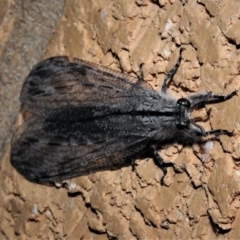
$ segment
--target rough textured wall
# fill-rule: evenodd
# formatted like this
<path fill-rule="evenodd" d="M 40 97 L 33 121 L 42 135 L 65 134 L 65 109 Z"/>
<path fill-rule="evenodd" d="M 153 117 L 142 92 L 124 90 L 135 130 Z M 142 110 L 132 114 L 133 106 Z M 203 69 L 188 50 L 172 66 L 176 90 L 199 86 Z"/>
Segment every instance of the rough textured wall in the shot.
<path fill-rule="evenodd" d="M 63 0 L 55 0 L 51 1 L 43 0 L 38 1 L 24 0 L 1 0 L 0 3 L 0 83 L 0 99 L 1 103 L 0 120 L 0 159 L 4 151 L 4 147 L 10 138 L 12 131 L 13 124 L 14 124 L 20 108 L 19 95 L 24 78 L 28 73 L 34 64 L 41 60 L 41 59 L 54 30 L 63 12 L 64 3 Z"/>
<path fill-rule="evenodd" d="M 205 147 L 205 153 L 199 146 L 187 147 L 175 144 L 166 147 L 160 152 L 163 159 L 175 163 L 175 170 L 169 167 L 165 182 L 166 186 L 160 186 L 159 181 L 163 172 L 153 163 L 152 159 L 137 161 L 136 172 L 130 167 L 115 171 L 100 172 L 70 180 L 72 189 L 58 188 L 42 186 L 28 182 L 11 167 L 9 160 L 10 146 L 7 146 L 1 164 L 0 187 L 0 239 L 107 239 L 113 237 L 120 239 L 238 239 L 240 234 L 240 171 L 238 163 L 240 157 L 239 146 L 239 96 L 227 102 L 215 105 L 208 105 L 205 109 L 195 112 L 194 116 L 202 120 L 201 125 L 208 129 L 222 128 L 235 131 L 235 136 L 231 138 L 223 136 L 219 140 L 208 143 Z M 109 0 L 88 0 L 66 1 L 65 10 L 55 30 L 49 21 L 56 8 L 51 9 L 46 1 L 23 1 L 25 7 L 15 5 L 17 11 L 23 11 L 23 21 L 17 20 L 7 13 L 12 4 L 6 0 L 0 10 L 0 35 L 4 33 L 1 44 L 1 104 L 9 109 L 9 115 L 4 117 L 8 127 L 13 125 L 12 115 L 17 115 L 17 108 L 11 109 L 12 103 L 18 101 L 18 91 L 29 69 L 36 63 L 43 52 L 45 57 L 57 55 L 68 55 L 97 63 L 135 75 L 141 63 L 145 63 L 143 67 L 144 77 L 155 89 L 159 89 L 166 74 L 175 63 L 181 46 L 186 49 L 183 54 L 184 59 L 171 87 L 171 93 L 176 96 L 184 96 L 199 91 L 212 91 L 216 93 L 225 94 L 239 88 L 239 47 L 240 39 L 239 32 L 240 4 L 238 0 L 233 1 L 195 0 L 188 1 L 172 0 L 145 1 Z M 11 47 L 36 29 L 36 33 L 15 52 L 9 53 Z M 50 42 L 46 44 L 46 28 L 53 32 Z M 27 19 L 32 19 L 38 15 L 43 17 L 40 22 L 34 21 L 28 24 Z M 35 12 L 30 16 L 30 11 L 24 12 L 36 5 Z M 27 29 L 19 38 L 20 26 Z M 1 134 L 1 140 L 6 142 L 6 134 Z M 4 68 L 13 65 L 6 74 Z M 114 57 L 113 52 L 119 56 L 120 62 Z M 21 114 L 17 124 L 21 123 Z M 4 133 L 7 128 L 1 128 Z M 204 163 L 198 159 L 203 158 Z"/>

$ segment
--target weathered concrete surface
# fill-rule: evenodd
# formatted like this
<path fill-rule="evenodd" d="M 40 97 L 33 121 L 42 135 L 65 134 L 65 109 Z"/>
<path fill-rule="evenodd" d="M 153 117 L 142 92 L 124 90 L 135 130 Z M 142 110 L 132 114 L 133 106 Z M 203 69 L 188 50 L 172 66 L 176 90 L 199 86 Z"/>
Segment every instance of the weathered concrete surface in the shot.
<path fill-rule="evenodd" d="M 70 180 L 76 187 L 69 191 L 74 192 L 70 197 L 65 189 L 41 186 L 28 182 L 13 169 L 9 162 L 10 145 L 7 147 L 1 163 L 0 188 L 0 220 L 1 224 L 0 239 L 107 239 L 114 236 L 120 239 L 238 239 L 240 235 L 239 229 L 240 215 L 240 170 L 238 164 L 240 153 L 239 96 L 227 102 L 216 105 L 210 105 L 200 111 L 195 111 L 194 116 L 203 120 L 200 124 L 207 129 L 222 128 L 235 131 L 235 137 L 220 137 L 219 141 L 208 142 L 204 151 L 198 146 L 186 147 L 175 144 L 165 148 L 160 152 L 164 160 L 174 162 L 178 173 L 169 167 L 165 182 L 168 186 L 160 186 L 159 181 L 163 172 L 155 166 L 152 160 L 137 161 L 136 171 L 132 173 L 131 166 L 117 171 L 105 171 Z M 79 0 L 75 1 L 66 1 L 65 11 L 48 45 L 45 48 L 45 57 L 57 55 L 69 55 L 117 69 L 121 69 L 130 74 L 137 74 L 140 64 L 144 62 L 144 78 L 158 90 L 166 74 L 174 64 L 179 53 L 178 46 L 182 46 L 186 49 L 183 54 L 184 59 L 171 87 L 172 95 L 183 96 L 199 91 L 212 91 L 216 93 L 225 94 L 239 88 L 240 79 L 239 72 L 240 53 L 238 45 L 240 41 L 238 27 L 240 14 L 239 10 L 240 4 L 238 0 L 217 2 L 208 0 L 190 1 L 168 0 L 163 1 L 91 0 Z M 34 53 L 30 44 L 26 44 L 26 49 L 31 48 L 30 54 L 23 53 L 24 57 L 16 57 L 14 73 L 22 81 L 31 67 L 38 59 L 32 60 Z M 17 27 L 13 25 L 5 31 L 10 34 Z M 10 86 L 19 88 L 20 82 L 12 82 Z M 120 57 L 120 64 L 113 56 L 112 51 Z M 7 105 L 9 100 L 3 98 L 0 103 Z M 18 101 L 16 95 L 8 98 Z M 25 62 L 25 72 L 22 65 L 23 58 Z M 46 23 L 44 18 L 39 28 Z M 11 80 L 2 78 L 4 83 Z M 22 122 L 19 117 L 18 125 Z M 11 113 L 18 114 L 17 110 Z"/>
<path fill-rule="evenodd" d="M 43 0 L 38 1 L 24 0 L 0 0 L 0 59 L 0 100 L 1 104 L 0 119 L 0 159 L 4 151 L 4 147 L 11 137 L 14 123 L 15 123 L 18 112 L 20 106 L 19 99 L 21 87 L 25 77 L 26 77 L 33 65 L 40 61 L 45 51 L 54 30 L 63 12 L 63 0 L 55 0 L 51 1 Z"/>

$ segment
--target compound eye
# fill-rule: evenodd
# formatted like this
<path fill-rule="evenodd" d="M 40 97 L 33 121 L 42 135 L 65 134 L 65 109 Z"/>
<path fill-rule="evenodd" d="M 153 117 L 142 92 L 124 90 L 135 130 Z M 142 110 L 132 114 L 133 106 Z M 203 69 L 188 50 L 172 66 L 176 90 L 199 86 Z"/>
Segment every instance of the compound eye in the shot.
<path fill-rule="evenodd" d="M 181 98 L 177 101 L 177 105 L 179 105 L 183 106 L 187 108 L 190 108 L 191 105 L 189 100 L 185 98 Z"/>

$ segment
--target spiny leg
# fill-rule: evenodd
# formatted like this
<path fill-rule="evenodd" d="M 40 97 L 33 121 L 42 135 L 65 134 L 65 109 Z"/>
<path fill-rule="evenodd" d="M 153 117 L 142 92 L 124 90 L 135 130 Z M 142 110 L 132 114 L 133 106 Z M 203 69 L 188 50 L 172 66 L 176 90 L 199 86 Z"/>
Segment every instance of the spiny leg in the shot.
<path fill-rule="evenodd" d="M 199 105 L 215 103 L 218 103 L 226 101 L 230 99 L 234 96 L 237 95 L 237 90 L 236 90 L 231 93 L 227 95 L 218 95 L 214 94 L 213 96 L 212 92 L 209 92 L 205 94 L 200 94 L 192 96 L 188 98 L 191 102 L 191 109 L 193 109 L 199 106 Z"/>
<path fill-rule="evenodd" d="M 173 80 L 173 78 L 177 71 L 180 65 L 182 58 L 182 54 L 183 50 L 184 50 L 186 49 L 182 48 L 180 50 L 180 55 L 176 64 L 175 65 L 170 71 L 167 75 L 164 80 L 164 82 L 161 89 L 161 92 L 166 93 L 168 84 Z"/>

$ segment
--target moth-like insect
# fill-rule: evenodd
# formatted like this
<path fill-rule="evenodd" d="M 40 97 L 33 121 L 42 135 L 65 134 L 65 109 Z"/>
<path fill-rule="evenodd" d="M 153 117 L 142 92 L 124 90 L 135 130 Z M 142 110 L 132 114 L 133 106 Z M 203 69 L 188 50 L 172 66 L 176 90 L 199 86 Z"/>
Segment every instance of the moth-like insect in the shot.
<path fill-rule="evenodd" d="M 237 91 L 225 96 L 213 94 L 209 92 L 205 94 L 198 94 L 176 100 L 167 93 L 167 87 L 178 69 L 182 58 L 182 48 L 179 59 L 173 69 L 167 74 L 160 92 L 155 91 L 149 84 L 141 79 L 81 60 L 64 57 L 53 57 L 42 61 L 33 68 L 23 84 L 20 100 L 23 108 L 33 114 L 32 118 L 23 124 L 13 142 L 11 156 L 11 163 L 27 180 L 43 184 L 56 182 L 102 170 L 120 167 L 133 163 L 135 158 L 146 151 L 150 151 L 157 165 L 166 173 L 166 165 L 157 152 L 157 147 L 172 142 L 178 142 L 185 145 L 202 142 L 204 136 L 212 134 L 213 136 L 222 135 L 232 136 L 231 132 L 220 129 L 206 132 L 203 128 L 192 120 L 190 114 L 193 109 L 200 108 L 209 103 L 217 103 L 226 101 L 236 95 Z"/>

